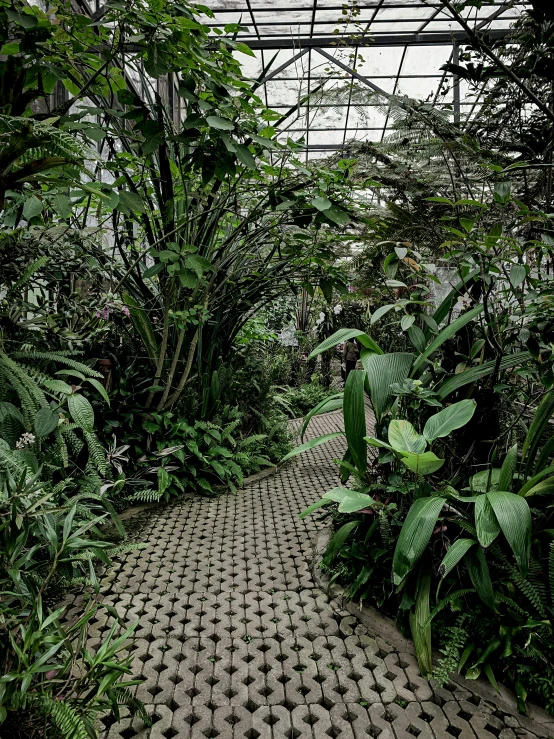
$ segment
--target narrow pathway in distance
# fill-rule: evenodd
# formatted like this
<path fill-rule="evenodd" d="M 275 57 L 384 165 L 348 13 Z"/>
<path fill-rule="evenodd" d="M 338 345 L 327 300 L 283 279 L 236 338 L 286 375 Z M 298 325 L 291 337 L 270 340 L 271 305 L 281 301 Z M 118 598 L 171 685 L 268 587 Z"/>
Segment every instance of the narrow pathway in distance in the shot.
<path fill-rule="evenodd" d="M 372 638 L 353 616 L 336 610 L 312 580 L 309 566 L 318 525 L 313 516 L 299 521 L 298 514 L 337 482 L 337 467 L 332 460 L 345 452 L 341 437 L 302 456 L 272 475 L 236 493 L 213 498 L 188 496 L 169 505 L 144 512 L 138 520 L 138 538 L 149 547 L 124 555 L 103 584 L 103 601 L 113 604 L 129 624 L 137 620 L 134 673 L 146 680 L 136 690 L 154 720 L 149 730 L 137 718 L 105 727 L 105 739 L 325 739 L 330 736 L 345 739 L 511 739 L 536 737 L 521 727 L 518 718 L 494 712 L 494 707 L 459 689 L 434 696 L 429 684 L 420 677 L 413 656 L 397 653 L 383 641 Z M 340 412 L 319 417 L 310 427 L 313 436 L 343 428 Z M 96 622 L 91 640 L 98 644 L 111 622 Z M 82 609 L 78 598 L 71 607 L 74 613 Z"/>

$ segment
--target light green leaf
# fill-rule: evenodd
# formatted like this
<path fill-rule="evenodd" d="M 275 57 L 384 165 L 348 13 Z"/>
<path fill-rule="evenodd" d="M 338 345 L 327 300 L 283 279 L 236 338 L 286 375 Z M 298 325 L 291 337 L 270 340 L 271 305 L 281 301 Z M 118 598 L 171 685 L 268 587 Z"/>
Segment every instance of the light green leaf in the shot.
<path fill-rule="evenodd" d="M 397 541 L 393 559 L 393 573 L 395 586 L 401 584 L 413 567 L 423 554 L 429 542 L 439 516 L 446 501 L 446 498 L 434 497 L 432 498 L 421 498 L 415 501 L 408 512 Z"/>
<path fill-rule="evenodd" d="M 506 491 L 510 492 L 512 489 L 512 480 L 516 469 L 518 453 L 518 447 L 516 442 L 509 450 L 505 458 L 500 471 L 498 482 L 498 489 L 502 491 Z"/>
<path fill-rule="evenodd" d="M 324 399 L 308 413 L 304 419 L 300 432 L 301 439 L 303 440 L 306 430 L 312 418 L 317 415 L 341 409 L 343 405 L 343 392 Z"/>
<path fill-rule="evenodd" d="M 532 522 L 530 510 L 527 502 L 524 497 L 507 492 L 497 491 L 486 494 L 493 509 L 501 529 L 513 552 L 519 567 L 521 574 L 525 577 L 528 571 L 530 553 Z"/>
<path fill-rule="evenodd" d="M 403 452 L 402 454 L 401 461 L 413 472 L 418 475 L 427 475 L 435 472 L 443 466 L 445 459 L 440 459 L 432 452 L 429 451 L 422 454 L 416 454 L 409 452 Z"/>
<path fill-rule="evenodd" d="M 324 506 L 328 505 L 333 501 L 326 499 L 320 499 L 309 506 L 299 515 L 299 519 L 303 519 L 320 508 Z"/>
<path fill-rule="evenodd" d="M 41 200 L 37 196 L 33 195 L 25 201 L 23 208 L 23 218 L 28 221 L 42 213 L 43 205 Z"/>
<path fill-rule="evenodd" d="M 395 304 L 389 304 L 382 306 L 375 311 L 372 315 L 370 321 L 371 326 L 378 321 L 378 320 L 392 309 L 395 308 Z"/>
<path fill-rule="evenodd" d="M 311 202 L 314 207 L 320 211 L 326 211 L 332 206 L 332 202 L 328 199 L 324 197 L 315 197 Z"/>
<path fill-rule="evenodd" d="M 338 511 L 342 513 L 352 513 L 364 509 L 374 507 L 375 501 L 371 496 L 364 494 L 342 487 L 337 487 L 323 494 L 323 499 L 339 503 Z"/>
<path fill-rule="evenodd" d="M 525 279 L 527 274 L 525 266 L 517 264 L 512 267 L 510 271 L 509 280 L 511 284 L 514 289 L 518 287 L 522 284 Z"/>
<path fill-rule="evenodd" d="M 368 444 L 374 447 L 379 448 L 385 448 L 391 451 L 394 451 L 392 447 L 388 444 L 380 440 L 373 437 L 364 437 L 364 441 Z"/>
<path fill-rule="evenodd" d="M 415 321 L 415 316 L 411 315 L 404 315 L 401 320 L 401 326 L 402 330 L 406 331 L 411 328 Z"/>
<path fill-rule="evenodd" d="M 470 480 L 470 484 L 472 492 L 478 492 L 485 493 L 491 490 L 498 490 L 498 482 L 500 474 L 500 468 L 490 468 L 475 474 Z"/>
<path fill-rule="evenodd" d="M 146 208 L 140 196 L 133 192 L 128 192 L 120 190 L 119 193 L 119 208 L 128 212 L 133 212 L 146 213 Z"/>
<path fill-rule="evenodd" d="M 333 432 L 310 440 L 298 446 L 282 458 L 280 463 L 282 463 L 293 457 L 310 450 L 329 441 L 344 435 L 344 432 Z"/>
<path fill-rule="evenodd" d="M 467 424 L 474 414 L 476 407 L 476 401 L 467 399 L 453 404 L 445 408 L 428 419 L 425 425 L 423 432 L 424 437 L 430 442 L 449 435 L 453 431 Z"/>
<path fill-rule="evenodd" d="M 425 450 L 427 445 L 424 437 L 418 434 L 412 424 L 407 421 L 394 419 L 390 422 L 388 430 L 388 441 L 394 450 L 401 453 L 406 452 L 411 452 L 416 455 L 421 455 Z"/>
<path fill-rule="evenodd" d="M 206 120 L 209 126 L 218 130 L 231 131 L 234 129 L 235 125 L 231 120 L 217 116 L 207 116 Z"/>

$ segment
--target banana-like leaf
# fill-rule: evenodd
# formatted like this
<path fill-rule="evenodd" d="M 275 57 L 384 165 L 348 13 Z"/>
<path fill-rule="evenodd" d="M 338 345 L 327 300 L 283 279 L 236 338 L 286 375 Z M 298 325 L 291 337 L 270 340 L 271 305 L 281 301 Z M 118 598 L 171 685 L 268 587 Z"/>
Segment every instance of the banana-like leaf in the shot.
<path fill-rule="evenodd" d="M 401 461 L 413 472 L 418 475 L 426 475 L 431 474 L 439 470 L 443 465 L 446 460 L 438 458 L 432 451 L 428 451 L 422 454 L 416 454 L 409 452 L 402 452 Z"/>
<path fill-rule="evenodd" d="M 333 432 L 310 440 L 298 446 L 282 458 L 280 463 L 282 463 L 293 457 L 310 450 L 318 446 L 343 435 L 343 432 Z"/>
<path fill-rule="evenodd" d="M 343 393 L 339 393 L 323 400 L 318 404 L 305 416 L 300 433 L 301 440 L 303 440 L 305 434 L 308 426 L 312 418 L 319 414 L 330 412 L 336 410 L 341 409 L 343 404 Z"/>
<path fill-rule="evenodd" d="M 476 498 L 474 513 L 477 537 L 482 547 L 486 548 L 492 544 L 500 532 L 500 527 L 493 509 L 486 494 L 482 494 Z"/>
<path fill-rule="evenodd" d="M 476 403 L 474 400 L 466 399 L 453 404 L 443 409 L 428 419 L 423 430 L 423 436 L 430 442 L 449 435 L 453 431 L 467 424 L 474 414 L 476 407 Z"/>
<path fill-rule="evenodd" d="M 367 468 L 367 448 L 364 438 L 366 434 L 366 424 L 364 398 L 364 386 L 366 375 L 365 370 L 355 370 L 350 372 L 345 386 L 343 406 L 345 433 L 350 451 L 357 469 L 363 473 Z"/>
<path fill-rule="evenodd" d="M 364 348 L 361 353 L 361 360 L 368 377 L 370 399 L 378 424 L 392 405 L 394 398 L 390 390 L 391 384 L 403 382 L 409 375 L 414 356 L 410 353 L 397 352 L 385 354 L 376 354 Z"/>
<path fill-rule="evenodd" d="M 517 443 L 509 449 L 502 465 L 498 481 L 498 489 L 502 491 L 506 491 L 510 492 L 512 489 L 512 480 L 516 469 L 518 454 L 518 448 Z"/>
<path fill-rule="evenodd" d="M 470 548 L 477 543 L 474 539 L 460 538 L 453 543 L 448 550 L 439 567 L 439 574 L 441 578 L 446 577 L 453 568 L 457 566 L 464 557 Z"/>
<path fill-rule="evenodd" d="M 158 345 L 155 333 L 146 311 L 128 294 L 124 294 L 123 298 L 124 302 L 129 308 L 132 321 L 140 337 L 151 360 L 156 364 L 158 357 Z"/>
<path fill-rule="evenodd" d="M 363 346 L 377 354 L 382 354 L 383 350 L 366 334 L 362 330 L 343 328 L 338 330 L 315 348 L 307 358 L 311 359 L 323 352 L 331 348 L 352 338 L 357 338 Z"/>
<path fill-rule="evenodd" d="M 495 606 L 493 588 L 489 570 L 483 551 L 480 547 L 474 547 L 467 555 L 465 560 L 472 583 L 481 599 L 491 610 L 495 610 Z"/>
<path fill-rule="evenodd" d="M 417 591 L 414 608 L 411 610 L 409 618 L 411 632 L 420 671 L 423 677 L 428 676 L 432 671 L 432 652 L 431 633 L 430 610 L 430 597 L 431 577 L 429 573 L 419 575 Z"/>
<path fill-rule="evenodd" d="M 393 571 L 394 583 L 399 586 L 425 551 L 435 527 L 437 520 L 446 501 L 446 498 L 438 497 L 421 498 L 414 501 L 406 517 L 398 538 L 393 558 Z"/>
<path fill-rule="evenodd" d="M 486 493 L 503 533 L 512 549 L 521 573 L 525 577 L 528 571 L 530 553 L 532 522 L 530 510 L 526 500 L 522 496 L 502 491 Z"/>
<path fill-rule="evenodd" d="M 422 454 L 425 450 L 427 446 L 426 440 L 423 436 L 419 435 L 411 423 L 405 420 L 399 420 L 395 419 L 390 422 L 388 430 L 388 441 L 392 448 L 399 453 L 410 452 L 417 455 Z"/>
<path fill-rule="evenodd" d="M 345 488 L 337 487 L 325 493 L 322 497 L 327 500 L 339 503 L 338 511 L 342 513 L 353 513 L 364 509 L 374 507 L 375 501 L 371 496 Z"/>
<path fill-rule="evenodd" d="M 533 418 L 524 441 L 522 451 L 522 461 L 526 460 L 528 470 L 533 461 L 539 448 L 542 436 L 546 427 L 554 412 L 554 390 L 550 390 L 544 395 L 539 404 Z"/>
<path fill-rule="evenodd" d="M 446 341 L 451 338 L 462 328 L 483 312 L 483 305 L 479 304 L 470 310 L 460 316 L 442 330 L 439 333 L 427 347 L 425 351 L 416 358 L 412 368 L 411 376 L 415 375 L 430 355 L 434 352 Z"/>
<path fill-rule="evenodd" d="M 447 396 L 458 390 L 465 385 L 474 383 L 486 376 L 492 374 L 496 367 L 496 360 L 492 360 L 481 364 L 455 375 L 444 382 L 438 391 L 437 396 L 440 401 L 444 401 Z M 524 364 L 532 358 L 529 352 L 523 352 L 506 356 L 501 359 L 498 367 L 502 371 L 509 369 L 515 366 Z"/>

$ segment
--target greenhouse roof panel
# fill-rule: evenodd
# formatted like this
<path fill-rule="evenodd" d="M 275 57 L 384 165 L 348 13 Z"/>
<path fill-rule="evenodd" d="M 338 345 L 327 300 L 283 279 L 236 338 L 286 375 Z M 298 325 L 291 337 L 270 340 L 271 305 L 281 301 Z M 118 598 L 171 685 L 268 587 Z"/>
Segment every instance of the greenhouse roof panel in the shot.
<path fill-rule="evenodd" d="M 368 0 L 346 5 L 336 0 L 206 0 L 214 15 L 208 25 L 222 29 L 228 23 L 240 23 L 239 39 L 249 45 L 256 58 L 237 53 L 246 75 L 257 78 L 261 75 L 265 81 L 259 92 L 265 104 L 283 113 L 292 110 L 285 124 L 289 136 L 304 143 L 307 157 L 336 151 L 353 140 L 381 141 L 392 129 L 393 122 L 385 115 L 378 115 L 374 91 L 402 94 L 432 103 L 462 118 L 476 113 L 476 94 L 465 85 L 460 85 L 440 67 L 456 59 L 458 43 L 467 38 L 464 27 L 452 18 L 439 0 Z M 502 37 L 517 19 L 526 2 L 516 0 L 512 2 L 498 2 L 465 9 L 464 16 L 471 28 Z"/>

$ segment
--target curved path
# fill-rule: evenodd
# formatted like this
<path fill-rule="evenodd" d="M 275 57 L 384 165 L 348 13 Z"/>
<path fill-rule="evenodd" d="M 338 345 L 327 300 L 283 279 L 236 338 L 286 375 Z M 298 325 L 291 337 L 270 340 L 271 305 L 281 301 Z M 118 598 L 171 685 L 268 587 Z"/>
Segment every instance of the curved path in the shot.
<path fill-rule="evenodd" d="M 419 675 L 412 655 L 396 653 L 385 641 L 371 636 L 352 615 L 336 609 L 314 583 L 309 566 L 318 525 L 314 516 L 299 521 L 298 514 L 337 482 L 337 468 L 332 460 L 344 452 L 341 438 L 301 456 L 297 461 L 233 494 L 211 498 L 191 496 L 141 514 L 137 539 L 148 544 L 146 549 L 126 554 L 105 580 L 101 595 L 129 622 L 139 621 L 134 648 L 134 673 L 146 680 L 136 690 L 154 720 L 149 730 L 136 717 L 104 728 L 106 739 L 325 739 L 330 736 L 345 739 L 512 739 L 539 736 L 524 729 L 517 717 L 506 715 L 462 688 L 434 692 Z M 317 435 L 342 428 L 341 413 L 321 415 L 312 425 L 312 434 Z M 98 642 L 110 623 L 105 620 L 95 623 L 91 639 Z M 72 612 L 80 611 L 79 602 L 74 602 Z"/>

